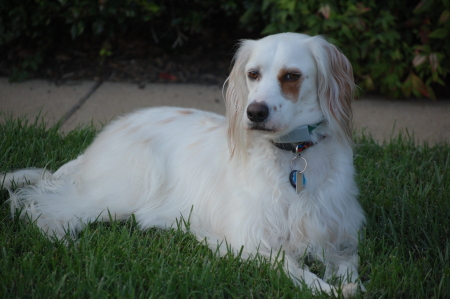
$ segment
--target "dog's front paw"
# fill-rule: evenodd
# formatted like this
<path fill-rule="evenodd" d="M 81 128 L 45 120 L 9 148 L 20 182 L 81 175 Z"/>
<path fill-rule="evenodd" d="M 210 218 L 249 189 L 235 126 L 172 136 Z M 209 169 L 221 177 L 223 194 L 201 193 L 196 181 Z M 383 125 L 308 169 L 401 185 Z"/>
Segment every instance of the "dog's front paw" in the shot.
<path fill-rule="evenodd" d="M 342 295 L 346 298 L 350 298 L 356 295 L 356 294 L 358 290 L 358 284 L 352 283 L 351 283 L 344 285 L 342 288 Z"/>

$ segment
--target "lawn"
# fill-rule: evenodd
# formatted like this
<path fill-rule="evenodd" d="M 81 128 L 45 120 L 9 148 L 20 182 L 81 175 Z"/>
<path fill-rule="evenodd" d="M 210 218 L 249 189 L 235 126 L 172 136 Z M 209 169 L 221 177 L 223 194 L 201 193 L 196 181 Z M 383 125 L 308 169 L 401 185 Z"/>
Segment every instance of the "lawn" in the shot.
<path fill-rule="evenodd" d="M 251 297 L 274 298 L 310 298 L 312 293 L 297 289 L 287 276 L 258 256 L 244 261 L 231 253 L 221 258 L 188 233 L 177 229 L 139 231 L 133 219 L 124 223 L 92 224 L 81 232 L 78 239 L 67 244 L 43 237 L 36 228 L 10 216 L 8 206 L 4 204 L 8 197 L 7 191 L 0 190 L 0 298 L 163 298 L 220 298 Z M 367 290 L 360 298 L 450 298 L 450 144 L 430 146 L 426 144 L 414 145 L 413 137 L 405 133 L 379 146 L 369 137 L 357 133 L 355 151 L 355 164 L 358 172 L 357 181 L 360 188 L 360 199 L 367 216 L 367 224 L 361 234 L 360 254 L 361 258 L 360 273 Z M 27 123 L 24 119 L 11 119 L 6 117 L 7 121 L 0 124 L 0 171 L 29 167 L 46 167 L 53 170 L 74 158 L 88 146 L 96 134 L 92 127 L 80 128 L 61 136 L 56 128 L 47 129 L 42 122 Z M 320 272 L 324 267 L 316 266 L 315 271 Z"/>

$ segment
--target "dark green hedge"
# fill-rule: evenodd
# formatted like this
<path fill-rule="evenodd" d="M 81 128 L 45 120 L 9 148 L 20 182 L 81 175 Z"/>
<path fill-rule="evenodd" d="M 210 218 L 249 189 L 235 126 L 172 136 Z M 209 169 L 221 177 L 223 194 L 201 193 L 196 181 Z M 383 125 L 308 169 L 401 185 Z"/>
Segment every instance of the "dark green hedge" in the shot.
<path fill-rule="evenodd" d="M 365 90 L 377 90 L 384 94 L 395 97 L 416 95 L 435 99 L 435 93 L 431 87 L 433 83 L 443 85 L 450 69 L 450 0 L 425 0 L 421 1 L 399 0 L 382 1 L 370 0 L 355 1 L 351 0 L 325 1 L 305 0 L 301 1 L 291 0 L 264 0 L 255 2 L 251 9 L 261 15 L 267 24 L 263 32 L 265 34 L 288 31 L 306 32 L 312 35 L 324 34 L 345 53 L 352 63 L 358 83 Z M 244 21 L 250 22 L 254 14 L 244 15 Z"/>
<path fill-rule="evenodd" d="M 450 68 L 450 0 L 426 0 L 420 1 L 398 0 L 385 1 L 365 0 L 338 0 L 332 1 L 302 0 L 258 0 L 254 1 L 224 0 L 18 0 L 0 0 L 0 48 L 25 43 L 36 50 L 23 59 L 20 69 L 13 73 L 19 80 L 26 75 L 26 70 L 35 70 L 43 63 L 48 50 L 63 38 L 77 39 L 80 35 L 88 35 L 107 40 L 126 32 L 136 25 L 144 26 L 157 38 L 173 32 L 173 46 L 181 46 L 185 36 L 195 35 L 211 29 L 206 24 L 215 17 L 239 19 L 234 26 L 244 29 L 242 39 L 252 31 L 257 31 L 261 36 L 285 31 L 304 32 L 312 35 L 323 34 L 333 43 L 340 47 L 353 64 L 358 85 L 365 91 L 376 91 L 394 97 L 424 96 L 435 100 L 434 86 L 445 85 Z M 108 49 L 104 47 L 99 50 L 99 56 L 109 55 Z"/>

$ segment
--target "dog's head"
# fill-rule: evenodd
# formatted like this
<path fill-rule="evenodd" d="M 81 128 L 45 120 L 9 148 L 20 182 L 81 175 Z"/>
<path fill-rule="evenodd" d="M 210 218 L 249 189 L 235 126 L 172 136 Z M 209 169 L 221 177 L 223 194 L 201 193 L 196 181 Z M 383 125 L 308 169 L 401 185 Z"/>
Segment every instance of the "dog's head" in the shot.
<path fill-rule="evenodd" d="M 313 124 L 325 121 L 328 128 L 328 134 L 344 145 L 351 145 L 351 100 L 353 96 L 354 86 L 352 68 L 346 57 L 335 47 L 319 36 L 312 37 L 303 34 L 289 33 L 284 33 L 269 36 L 259 40 L 246 40 L 242 41 L 234 59 L 234 66 L 227 81 L 228 85 L 226 96 L 226 102 L 228 125 L 228 135 L 231 151 L 247 147 L 247 136 L 249 131 L 270 139 L 274 139 L 288 133 L 299 126 Z"/>

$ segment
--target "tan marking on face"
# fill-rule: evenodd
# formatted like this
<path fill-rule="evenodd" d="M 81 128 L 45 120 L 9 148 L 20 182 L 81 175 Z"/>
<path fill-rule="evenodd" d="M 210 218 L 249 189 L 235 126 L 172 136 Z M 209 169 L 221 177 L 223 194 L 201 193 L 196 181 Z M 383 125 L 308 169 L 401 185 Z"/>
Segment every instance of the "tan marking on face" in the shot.
<path fill-rule="evenodd" d="M 295 103 L 298 101 L 300 91 L 301 83 L 303 82 L 304 78 L 301 73 L 299 69 L 295 68 L 282 68 L 278 74 L 278 79 L 282 92 L 286 99 Z M 293 76 L 294 78 L 289 78 Z"/>
<path fill-rule="evenodd" d="M 158 123 L 155 124 L 166 124 L 171 122 L 175 120 L 177 118 L 173 117 L 171 117 L 166 119 L 156 122 Z"/>
<path fill-rule="evenodd" d="M 180 110 L 176 112 L 178 112 L 178 113 L 186 115 L 193 114 L 193 111 L 189 110 Z"/>

